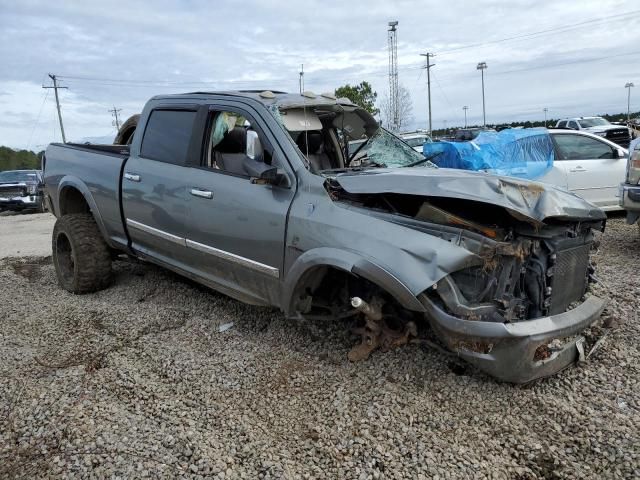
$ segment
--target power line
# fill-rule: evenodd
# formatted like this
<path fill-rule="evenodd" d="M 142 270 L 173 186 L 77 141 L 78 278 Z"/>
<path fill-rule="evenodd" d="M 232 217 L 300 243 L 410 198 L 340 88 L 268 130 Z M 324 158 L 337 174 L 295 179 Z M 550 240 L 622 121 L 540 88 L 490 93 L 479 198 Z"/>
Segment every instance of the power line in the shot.
<path fill-rule="evenodd" d="M 33 126 L 28 141 L 26 150 L 30 150 L 29 149 L 31 145 L 32 138 L 36 128 L 39 123 L 42 111 L 48 97 L 49 91 L 50 90 L 46 90 L 42 103 L 37 116 L 36 121 Z"/>
<path fill-rule="evenodd" d="M 640 10 L 636 10 L 628 12 L 604 17 L 596 18 L 572 24 L 565 25 L 534 32 L 483 42 L 465 45 L 438 52 L 440 54 L 445 54 L 478 47 L 483 46 L 528 38 L 539 36 L 542 36 L 560 31 L 573 29 L 587 25 L 602 23 L 606 23 L 612 20 L 618 20 L 624 17 L 634 16 L 639 14 Z"/>

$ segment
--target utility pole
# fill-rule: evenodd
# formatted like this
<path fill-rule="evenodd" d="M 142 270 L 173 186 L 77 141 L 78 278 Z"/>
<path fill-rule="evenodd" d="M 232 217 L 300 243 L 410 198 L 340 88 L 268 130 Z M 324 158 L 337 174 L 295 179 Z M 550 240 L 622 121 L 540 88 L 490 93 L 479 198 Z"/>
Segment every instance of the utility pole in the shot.
<path fill-rule="evenodd" d="M 543 110 L 544 112 L 545 124 L 545 128 L 547 128 L 547 116 L 548 108 L 545 107 Z"/>
<path fill-rule="evenodd" d="M 304 92 L 304 66 L 305 65 L 301 64 L 301 69 L 299 73 L 299 90 L 300 94 L 303 94 Z"/>
<path fill-rule="evenodd" d="M 628 106 L 627 117 L 627 121 L 630 122 L 630 96 L 631 88 L 634 87 L 634 83 L 633 82 L 629 82 L 625 84 L 625 88 L 629 89 L 628 90 Z"/>
<path fill-rule="evenodd" d="M 60 87 L 57 83 L 57 77 L 51 73 L 47 75 L 53 80 L 53 86 L 44 86 L 41 88 L 48 89 L 53 88 L 54 90 L 57 109 L 61 132 L 63 143 L 66 143 L 66 140 L 61 113 L 60 103 L 59 102 L 58 89 L 66 89 L 69 87 Z"/>
<path fill-rule="evenodd" d="M 484 69 L 488 69 L 486 62 L 481 62 L 477 64 L 477 70 L 481 70 L 482 82 L 482 93 L 483 115 L 483 125 L 486 129 L 486 118 L 485 101 L 484 80 Z"/>
<path fill-rule="evenodd" d="M 432 116 L 431 103 L 430 80 L 430 68 L 436 65 L 430 63 L 430 58 L 436 56 L 432 53 L 426 53 L 420 55 L 426 57 L 426 66 L 422 67 L 425 68 L 427 72 L 428 101 L 428 130 L 430 137 L 432 133 Z"/>
<path fill-rule="evenodd" d="M 115 105 L 113 108 L 114 109 L 108 110 L 115 118 L 115 125 L 117 130 L 119 131 L 120 129 L 120 125 L 119 121 L 118 114 L 121 110 L 122 109 L 116 109 Z"/>
<path fill-rule="evenodd" d="M 467 112 L 469 108 L 468 106 L 463 106 L 464 116 L 464 126 L 466 129 L 467 125 Z"/>

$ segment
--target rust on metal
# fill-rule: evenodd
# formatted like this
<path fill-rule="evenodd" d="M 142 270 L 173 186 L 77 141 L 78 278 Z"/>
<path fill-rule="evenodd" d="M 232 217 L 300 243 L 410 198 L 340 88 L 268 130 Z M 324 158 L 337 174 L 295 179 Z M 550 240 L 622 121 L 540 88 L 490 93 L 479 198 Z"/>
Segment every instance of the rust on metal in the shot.
<path fill-rule="evenodd" d="M 354 333 L 361 335 L 361 343 L 353 347 L 348 355 L 348 359 L 353 362 L 365 360 L 369 357 L 372 352 L 379 348 L 383 351 L 388 351 L 406 344 L 413 338 L 417 337 L 417 327 L 415 323 L 411 321 L 407 322 L 401 329 L 394 329 L 388 326 L 382 313 L 382 300 L 376 297 L 370 304 L 358 297 L 353 297 L 351 300 L 352 307 L 364 314 L 366 324 L 362 327 L 354 330 Z"/>

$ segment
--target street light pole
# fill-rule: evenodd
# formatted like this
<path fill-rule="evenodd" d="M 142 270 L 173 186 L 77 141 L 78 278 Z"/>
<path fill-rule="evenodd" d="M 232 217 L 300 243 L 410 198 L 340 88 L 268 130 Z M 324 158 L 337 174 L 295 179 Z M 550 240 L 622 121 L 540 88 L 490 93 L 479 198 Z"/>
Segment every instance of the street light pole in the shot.
<path fill-rule="evenodd" d="M 482 86 L 482 93 L 483 115 L 483 126 L 486 127 L 486 117 L 485 100 L 484 79 L 484 70 L 488 68 L 486 62 L 481 62 L 477 64 L 477 70 L 481 70 Z"/>
<path fill-rule="evenodd" d="M 547 116 L 548 108 L 545 107 L 543 110 L 544 112 L 545 124 L 545 128 L 547 128 Z"/>
<path fill-rule="evenodd" d="M 631 88 L 634 87 L 634 83 L 633 82 L 629 82 L 625 84 L 625 88 L 629 89 L 628 90 L 628 103 L 627 120 L 629 123 L 630 119 L 630 96 Z"/>
<path fill-rule="evenodd" d="M 464 116 L 464 126 L 466 129 L 467 125 L 467 110 L 470 108 L 467 106 L 463 106 Z"/>

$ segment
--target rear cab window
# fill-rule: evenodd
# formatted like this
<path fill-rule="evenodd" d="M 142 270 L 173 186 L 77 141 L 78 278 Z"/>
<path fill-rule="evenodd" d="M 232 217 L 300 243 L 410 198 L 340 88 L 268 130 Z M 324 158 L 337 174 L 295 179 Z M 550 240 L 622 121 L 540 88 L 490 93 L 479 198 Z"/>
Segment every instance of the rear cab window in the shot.
<path fill-rule="evenodd" d="M 140 155 L 145 158 L 177 165 L 185 165 L 196 116 L 196 112 L 187 110 L 171 110 L 159 109 L 151 112 L 149 119 L 146 126 L 142 142 Z"/>

